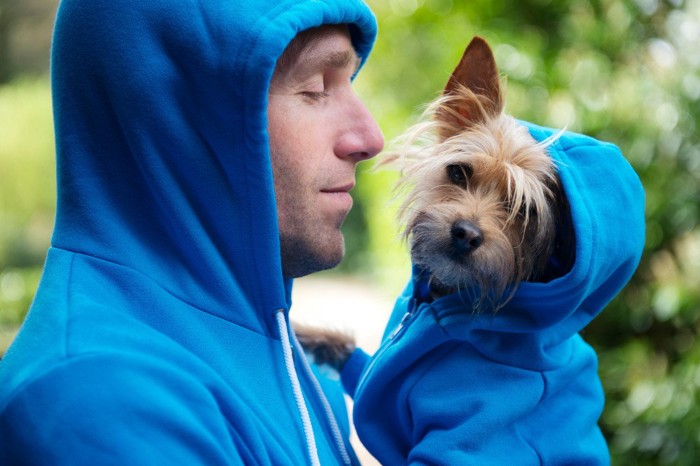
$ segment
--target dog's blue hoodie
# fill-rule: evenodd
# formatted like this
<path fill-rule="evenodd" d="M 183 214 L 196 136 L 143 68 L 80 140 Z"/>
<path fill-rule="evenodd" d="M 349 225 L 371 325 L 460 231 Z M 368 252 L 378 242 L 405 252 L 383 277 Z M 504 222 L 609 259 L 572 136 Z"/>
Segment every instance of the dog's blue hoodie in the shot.
<path fill-rule="evenodd" d="M 610 461 L 606 443 L 597 424 L 605 400 L 598 375 L 596 354 L 578 333 L 595 317 L 631 277 L 639 261 L 644 243 L 644 192 L 638 177 L 614 145 L 566 132 L 548 149 L 556 162 L 570 208 L 576 241 L 576 260 L 570 272 L 548 283 L 522 283 L 511 301 L 497 313 L 472 314 L 468 296 L 452 295 L 431 302 L 423 298 L 425 283 L 419 270 L 396 304 L 381 347 L 367 365 L 366 354 L 355 352 L 343 371 L 344 380 L 355 401 L 354 420 L 360 439 L 382 464 L 501 465 L 607 465 Z M 553 130 L 527 125 L 535 139 L 541 142 L 553 134 Z"/>
<path fill-rule="evenodd" d="M 275 62 L 296 32 L 322 24 L 348 23 L 357 53 L 366 59 L 376 36 L 376 20 L 362 0 L 61 0 L 58 10 L 52 52 L 52 79 L 57 153 L 58 201 L 55 230 L 36 298 L 19 334 L 0 364 L 0 465 L 308 465 L 317 454 L 322 465 L 357 462 L 347 444 L 348 421 L 335 428 L 302 358 L 294 357 L 295 370 L 287 370 L 285 355 L 292 361 L 285 342 L 292 281 L 283 280 L 267 132 L 267 90 Z M 298 381 L 306 402 L 297 403 L 293 386 Z M 329 404 L 345 409 L 341 389 Z"/>

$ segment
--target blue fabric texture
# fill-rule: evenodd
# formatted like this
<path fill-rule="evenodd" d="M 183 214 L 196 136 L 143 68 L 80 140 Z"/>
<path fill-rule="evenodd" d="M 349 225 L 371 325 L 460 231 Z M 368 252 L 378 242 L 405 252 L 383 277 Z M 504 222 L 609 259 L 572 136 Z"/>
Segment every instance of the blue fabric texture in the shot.
<path fill-rule="evenodd" d="M 576 241 L 576 259 L 571 271 L 547 283 L 523 283 L 507 306 L 496 313 L 472 314 L 467 295 L 454 294 L 432 301 L 423 298 L 424 278 L 417 268 L 403 295 L 398 298 L 380 350 L 368 362 L 354 394 L 354 420 L 360 439 L 382 464 L 505 465 L 604 465 L 610 463 L 608 448 L 597 424 L 605 401 L 597 370 L 597 355 L 578 333 L 599 313 L 632 276 L 643 251 L 645 195 L 638 176 L 614 145 L 566 132 L 548 149 L 556 164 L 570 208 Z M 555 131 L 525 123 L 534 139 L 544 141 Z"/>
<path fill-rule="evenodd" d="M 299 31 L 324 24 L 349 24 L 353 44 L 364 62 L 372 47 L 378 29 L 373 14 L 361 0 L 61 0 L 57 15 L 51 60 L 57 154 L 58 200 L 55 230 L 36 298 L 16 340 L 0 363 L 0 464 L 141 465 L 306 464 L 305 439 L 283 358 L 274 312 L 290 310 L 292 281 L 283 279 L 267 131 L 267 91 L 277 57 Z M 313 424 L 321 464 L 340 462 L 319 398 L 314 396 L 309 376 L 298 370 Z M 334 408 L 345 410 L 342 396 L 330 397 Z M 349 425 L 340 423 L 346 437 Z"/>

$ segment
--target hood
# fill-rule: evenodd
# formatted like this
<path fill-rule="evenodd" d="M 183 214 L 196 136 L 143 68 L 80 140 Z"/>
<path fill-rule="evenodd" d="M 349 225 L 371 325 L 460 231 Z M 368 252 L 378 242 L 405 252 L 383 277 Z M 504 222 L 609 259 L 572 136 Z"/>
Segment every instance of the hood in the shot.
<path fill-rule="evenodd" d="M 165 291 L 198 308 L 258 332 L 269 333 L 276 327 L 274 311 L 289 308 L 292 282 L 282 277 L 276 211 L 268 142 L 266 109 L 268 86 L 277 59 L 299 31 L 324 24 L 349 24 L 353 45 L 365 62 L 376 35 L 376 20 L 362 0 L 182 0 L 147 2 L 128 0 L 63 0 L 59 5 L 52 48 L 52 86 L 57 150 L 58 204 L 52 246 L 103 259 L 133 269 L 159 284 Z"/>
<path fill-rule="evenodd" d="M 508 303 L 495 314 L 485 313 L 474 315 L 464 313 L 464 306 L 471 298 L 466 294 L 448 295 L 429 304 L 433 314 L 450 338 L 469 341 L 481 352 L 494 359 L 525 367 L 545 368 L 560 364 L 570 353 L 564 342 L 583 329 L 627 283 L 638 266 L 645 242 L 645 194 L 639 178 L 616 146 L 585 136 L 564 131 L 548 149 L 556 164 L 566 198 L 569 204 L 575 241 L 575 261 L 572 268 L 562 276 L 546 283 L 523 282 Z M 413 281 L 398 301 L 421 300 L 427 287 L 422 271 L 414 266 Z M 542 141 L 554 135 L 556 131 L 523 122 L 537 141 Z M 400 316 L 393 315 L 388 329 L 395 327 Z M 534 354 L 539 355 L 536 362 L 532 359 Z"/>

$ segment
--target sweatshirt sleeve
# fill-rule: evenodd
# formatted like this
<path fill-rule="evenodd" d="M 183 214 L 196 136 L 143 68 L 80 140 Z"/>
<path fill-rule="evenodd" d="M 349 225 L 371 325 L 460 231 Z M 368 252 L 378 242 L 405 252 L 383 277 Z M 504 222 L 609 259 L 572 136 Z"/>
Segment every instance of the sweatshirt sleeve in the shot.
<path fill-rule="evenodd" d="M 414 465 L 486 465 L 511 464 L 516 457 L 518 465 L 563 464 L 609 464 L 608 450 L 597 423 L 603 404 L 602 388 L 598 380 L 594 352 L 587 346 L 580 346 L 571 351 L 570 363 L 552 371 L 535 371 L 487 361 L 466 365 L 464 355 L 474 349 L 461 346 L 455 347 L 434 362 L 408 390 L 407 402 L 411 411 L 410 433 L 412 445 L 406 455 L 407 463 Z"/>
<path fill-rule="evenodd" d="M 211 391 L 194 377 L 172 366 L 167 367 L 128 357 L 83 356 L 62 363 L 20 388 L 0 414 L 0 463 L 28 465 L 93 465 L 142 465 L 165 464 L 207 465 L 216 464 L 247 464 L 254 459 L 253 445 L 236 442 L 237 434 L 225 421 Z"/>
<path fill-rule="evenodd" d="M 354 398 L 357 386 L 366 366 L 370 360 L 370 356 L 361 349 L 357 348 L 351 355 L 342 370 L 341 375 L 341 379 L 346 392 L 350 397 Z"/>
<path fill-rule="evenodd" d="M 542 377 L 539 373 L 521 370 L 497 364 L 485 364 L 478 368 L 465 368 L 459 356 L 460 348 L 455 348 L 432 364 L 430 368 L 423 367 L 420 379 L 413 379 L 414 385 L 408 389 L 407 403 L 410 407 L 410 450 L 406 452 L 406 463 L 413 465 L 492 465 L 512 463 L 515 457 L 520 465 L 534 465 L 539 463 L 536 453 L 524 438 L 515 432 L 518 419 L 528 413 L 538 402 L 544 390 Z M 512 390 L 513 385 L 518 387 L 517 393 Z"/>

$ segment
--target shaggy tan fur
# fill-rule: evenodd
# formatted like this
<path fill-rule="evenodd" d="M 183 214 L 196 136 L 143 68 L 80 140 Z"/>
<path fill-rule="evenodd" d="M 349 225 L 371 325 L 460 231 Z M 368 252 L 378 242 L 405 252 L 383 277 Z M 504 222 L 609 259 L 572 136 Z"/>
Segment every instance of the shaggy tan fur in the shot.
<path fill-rule="evenodd" d="M 554 163 L 546 151 L 555 138 L 537 144 L 524 126 L 503 112 L 503 98 L 493 56 L 485 40 L 476 37 L 470 44 L 441 97 L 429 107 L 422 121 L 407 131 L 397 142 L 393 151 L 385 155 L 381 163 L 399 167 L 402 173 L 398 191 L 406 197 L 398 213 L 404 236 L 409 242 L 413 262 L 429 270 L 438 295 L 465 289 L 478 293 L 475 307 L 479 311 L 486 305 L 497 309 L 506 303 L 522 280 L 538 280 L 553 249 L 559 184 Z M 479 246 L 464 252 L 456 249 L 453 228 L 459 222 L 467 222 L 481 233 Z"/>

